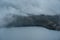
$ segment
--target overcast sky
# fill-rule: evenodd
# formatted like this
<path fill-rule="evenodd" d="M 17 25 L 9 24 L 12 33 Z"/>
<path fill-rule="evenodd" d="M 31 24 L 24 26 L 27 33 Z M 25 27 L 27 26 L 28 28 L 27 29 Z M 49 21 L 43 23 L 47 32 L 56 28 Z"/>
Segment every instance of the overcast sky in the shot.
<path fill-rule="evenodd" d="M 41 14 L 41 13 L 46 14 L 50 14 L 54 13 L 52 14 L 58 13 L 56 14 L 60 13 L 60 0 L 0 0 L 0 14 L 2 15 L 3 13 L 3 15 L 12 13 L 15 14 L 23 14 L 24 12 L 24 14 L 28 13 L 35 14 Z"/>
<path fill-rule="evenodd" d="M 60 0 L 0 0 L 0 23 L 3 24 L 1 23 L 5 24 L 7 24 L 2 22 L 4 22 L 3 19 L 7 14 L 11 14 L 22 15 L 26 15 L 26 13 L 35 14 L 50 14 L 48 15 L 59 14 L 60 12 Z M 9 15 L 9 17 L 10 17 L 10 16 Z"/>

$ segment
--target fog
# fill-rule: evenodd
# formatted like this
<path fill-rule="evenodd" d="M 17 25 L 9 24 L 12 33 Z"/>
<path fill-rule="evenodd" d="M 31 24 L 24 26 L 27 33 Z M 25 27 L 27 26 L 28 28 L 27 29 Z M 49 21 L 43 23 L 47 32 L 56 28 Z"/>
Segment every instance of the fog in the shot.
<path fill-rule="evenodd" d="M 59 14 L 60 12 L 60 0 L 0 0 L 0 26 L 4 25 L 4 27 L 7 23 L 8 24 L 8 22 L 12 22 L 12 20 L 10 20 L 7 22 L 6 22 L 4 18 L 7 16 L 8 17 L 6 19 L 8 20 L 8 18 L 11 19 L 13 19 L 11 15 L 13 14 L 20 15 L 24 15 L 24 16 L 29 13 L 30 14 L 37 14 L 35 15 L 40 14 L 45 14 L 50 15 Z M 10 15 L 8 16 L 6 15 Z"/>
<path fill-rule="evenodd" d="M 20 14 L 21 15 L 22 13 L 22 15 L 26 13 L 35 14 L 41 14 L 39 13 L 48 14 L 52 14 L 53 12 L 53 15 L 55 10 L 56 13 L 60 13 L 59 9 L 60 11 L 60 1 L 58 0 L 0 0 L 0 11 L 1 9 L 0 13 L 6 14 L 7 13 Z M 52 12 L 52 10 L 53 10 L 53 11 Z"/>
<path fill-rule="evenodd" d="M 4 27 L 9 23 L 13 21 L 15 19 L 12 17 L 15 13 L 17 15 L 21 15 L 26 16 L 28 14 L 36 14 L 36 15 L 40 14 L 51 15 L 60 14 L 60 0 L 0 0 L 0 27 Z M 60 31 L 56 31 L 50 30 L 44 28 L 38 27 L 21 27 L 19 28 L 0 28 L 0 40 L 60 40 Z"/>

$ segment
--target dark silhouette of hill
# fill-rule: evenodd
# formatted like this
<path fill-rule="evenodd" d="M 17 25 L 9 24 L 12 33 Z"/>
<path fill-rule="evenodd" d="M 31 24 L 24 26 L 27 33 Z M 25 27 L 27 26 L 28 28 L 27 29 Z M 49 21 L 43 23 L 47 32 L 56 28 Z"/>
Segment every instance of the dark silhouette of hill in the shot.
<path fill-rule="evenodd" d="M 60 20 L 59 22 L 60 18 L 59 20 L 60 15 L 46 15 L 40 14 L 42 15 L 35 15 L 23 16 L 14 15 L 12 16 L 16 19 L 12 22 L 10 23 L 5 27 L 9 27 L 7 28 L 12 27 L 22 27 L 35 26 L 40 27 L 40 26 L 44 27 L 48 29 L 55 30 L 60 30 Z"/>

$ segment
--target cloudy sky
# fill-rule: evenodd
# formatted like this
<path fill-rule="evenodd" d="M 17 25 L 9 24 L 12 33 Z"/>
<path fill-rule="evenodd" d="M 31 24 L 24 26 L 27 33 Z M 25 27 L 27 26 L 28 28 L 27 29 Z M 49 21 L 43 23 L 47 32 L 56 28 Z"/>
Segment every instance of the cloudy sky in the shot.
<path fill-rule="evenodd" d="M 13 14 L 21 14 L 19 15 L 28 13 L 33 14 L 41 14 L 41 13 L 46 14 L 50 14 L 54 13 L 52 14 L 58 13 L 56 14 L 60 13 L 60 0 L 0 0 L 0 13 L 1 15 L 10 14 L 10 13 Z"/>
<path fill-rule="evenodd" d="M 21 15 L 26 15 L 26 13 L 33 14 L 46 14 L 50 15 L 59 14 L 60 12 L 60 0 L 0 0 L 0 23 L 3 24 L 4 20 L 3 22 L 3 18 L 8 14 L 12 14 Z M 10 17 L 12 16 L 7 16 Z M 5 23 L 4 22 L 4 24 L 5 24 Z"/>

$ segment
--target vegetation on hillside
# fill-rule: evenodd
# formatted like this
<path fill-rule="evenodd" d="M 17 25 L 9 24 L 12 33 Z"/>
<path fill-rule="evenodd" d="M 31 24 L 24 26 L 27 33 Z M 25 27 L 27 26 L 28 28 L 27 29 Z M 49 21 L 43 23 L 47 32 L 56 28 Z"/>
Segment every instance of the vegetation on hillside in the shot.
<path fill-rule="evenodd" d="M 59 15 L 46 15 L 40 14 L 42 15 L 35 15 L 23 16 L 14 15 L 13 17 L 15 20 L 7 25 L 6 27 L 13 27 L 11 26 L 18 27 L 24 27 L 27 26 L 25 27 L 32 26 L 36 26 L 40 27 L 41 26 L 49 29 L 56 30 L 60 30 L 60 26 L 59 21 L 60 23 L 59 19 Z"/>

